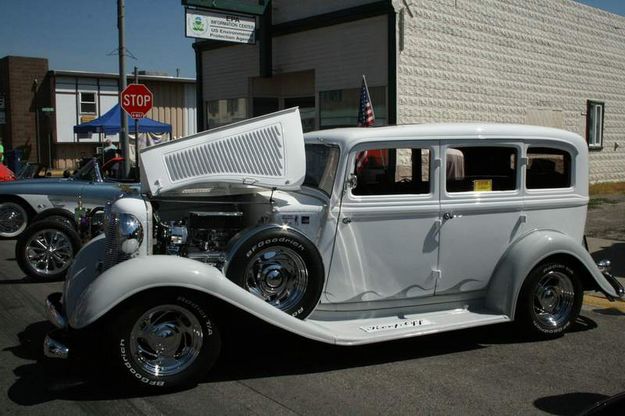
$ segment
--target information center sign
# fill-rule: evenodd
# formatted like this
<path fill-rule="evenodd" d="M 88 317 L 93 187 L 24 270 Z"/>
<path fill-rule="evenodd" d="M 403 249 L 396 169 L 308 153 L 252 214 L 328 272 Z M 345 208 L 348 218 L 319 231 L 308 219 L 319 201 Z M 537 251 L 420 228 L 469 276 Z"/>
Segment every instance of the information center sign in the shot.
<path fill-rule="evenodd" d="M 255 39 L 256 21 L 255 17 L 205 11 L 196 9 L 186 9 L 186 37 L 208 39 L 249 44 L 255 44 Z"/>

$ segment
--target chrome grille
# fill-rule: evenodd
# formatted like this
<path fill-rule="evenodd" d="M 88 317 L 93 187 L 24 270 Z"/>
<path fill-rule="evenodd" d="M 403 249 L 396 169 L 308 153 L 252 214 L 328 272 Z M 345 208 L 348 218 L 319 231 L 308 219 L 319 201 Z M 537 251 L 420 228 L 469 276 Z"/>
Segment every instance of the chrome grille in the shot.
<path fill-rule="evenodd" d="M 107 204 L 105 211 L 105 223 L 106 225 L 104 229 L 105 237 L 105 244 L 103 264 L 103 270 L 106 270 L 113 266 L 117 263 L 119 248 L 117 243 L 118 239 L 116 234 L 117 232 L 117 223 L 118 219 L 111 214 L 110 204 Z"/>
<path fill-rule="evenodd" d="M 165 156 L 165 164 L 172 182 L 180 181 L 191 178 L 209 174 L 235 174 L 255 176 L 280 177 L 284 175 L 284 148 L 283 137 L 279 125 L 275 124 L 261 129 L 250 132 L 228 137 L 221 140 L 200 144 L 181 150 L 173 152 Z"/>
<path fill-rule="evenodd" d="M 111 211 L 111 204 L 107 204 L 104 211 L 105 225 L 104 229 L 105 237 L 105 242 L 104 255 L 102 267 L 102 271 L 106 270 L 123 261 L 128 259 L 130 257 L 121 251 L 119 246 L 118 226 L 119 219 Z"/>

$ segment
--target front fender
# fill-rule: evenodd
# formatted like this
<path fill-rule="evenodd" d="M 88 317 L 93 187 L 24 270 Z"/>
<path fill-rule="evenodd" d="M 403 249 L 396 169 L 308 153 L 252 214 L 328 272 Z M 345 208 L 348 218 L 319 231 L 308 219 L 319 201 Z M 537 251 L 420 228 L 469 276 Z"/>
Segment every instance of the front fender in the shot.
<path fill-rule="evenodd" d="M 512 245 L 501 258 L 495 270 L 488 289 L 486 304 L 489 309 L 510 316 L 513 320 L 517 301 L 524 281 L 533 268 L 549 257 L 555 255 L 567 255 L 576 259 L 587 271 L 603 292 L 616 298 L 620 297 L 612 286 L 598 269 L 594 261 L 588 252 L 582 245 L 569 236 L 553 230 L 536 230 L 523 237 Z"/>
<path fill-rule="evenodd" d="M 329 343 L 336 342 L 335 337 L 324 328 L 293 317 L 268 304 L 230 281 L 216 268 L 197 261 L 181 257 L 161 255 L 150 255 L 127 260 L 107 270 L 95 278 L 81 291 L 67 292 L 73 294 L 74 299 L 66 299 L 66 312 L 70 326 L 77 329 L 83 328 L 93 323 L 122 302 L 136 294 L 153 288 L 166 287 L 172 288 L 177 287 L 198 291 L 221 299 L 276 326 L 309 338 Z M 88 270 L 77 267 L 72 269 L 79 273 Z M 88 280 L 87 275 L 82 278 Z"/>

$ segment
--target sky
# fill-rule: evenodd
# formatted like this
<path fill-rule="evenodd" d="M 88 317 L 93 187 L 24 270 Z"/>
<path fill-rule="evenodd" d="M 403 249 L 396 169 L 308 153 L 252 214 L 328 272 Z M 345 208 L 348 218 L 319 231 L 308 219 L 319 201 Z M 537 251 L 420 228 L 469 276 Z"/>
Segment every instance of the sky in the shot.
<path fill-rule="evenodd" d="M 0 0 L 0 57 L 11 55 L 48 58 L 50 70 L 75 70 L 118 73 L 118 63 L 117 0 Z M 125 0 L 126 10 L 125 27 L 126 47 L 137 59 L 127 58 L 126 69 L 129 74 L 136 65 L 141 70 L 160 71 L 175 75 L 178 67 L 182 77 L 195 77 L 195 55 L 192 47 L 193 39 L 185 38 L 184 27 L 184 8 L 179 0 Z"/>
<path fill-rule="evenodd" d="M 39 57 L 48 58 L 50 70 L 73 70 L 118 73 L 118 61 L 116 53 L 118 45 L 117 22 L 117 0 L 0 0 L 0 58 L 9 55 Z M 129 74 L 136 65 L 141 70 L 165 72 L 173 76 L 178 68 L 182 77 L 195 78 L 195 56 L 192 46 L 193 40 L 184 36 L 184 8 L 179 0 L 126 0 L 126 47 L 135 58 L 126 58 L 126 69 Z M 579 0 L 579 2 L 625 16 L 625 0 Z"/>

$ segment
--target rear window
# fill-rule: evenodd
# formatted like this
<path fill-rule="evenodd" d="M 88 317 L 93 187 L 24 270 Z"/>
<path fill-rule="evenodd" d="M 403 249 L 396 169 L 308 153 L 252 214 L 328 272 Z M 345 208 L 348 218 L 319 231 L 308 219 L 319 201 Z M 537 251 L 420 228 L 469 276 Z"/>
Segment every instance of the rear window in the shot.
<path fill-rule="evenodd" d="M 526 172 L 526 185 L 528 189 L 567 188 L 571 186 L 571 157 L 569 153 L 563 150 L 550 148 L 538 147 L 530 147 L 527 152 L 528 160 Z"/>

